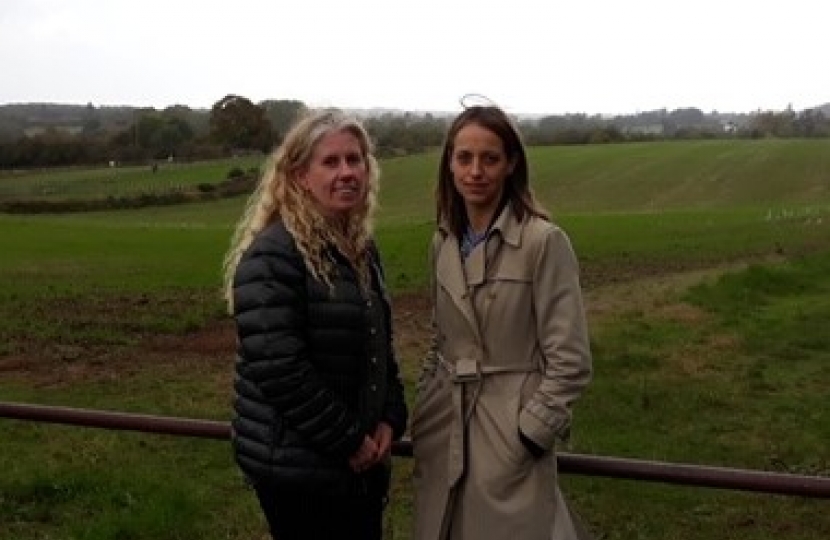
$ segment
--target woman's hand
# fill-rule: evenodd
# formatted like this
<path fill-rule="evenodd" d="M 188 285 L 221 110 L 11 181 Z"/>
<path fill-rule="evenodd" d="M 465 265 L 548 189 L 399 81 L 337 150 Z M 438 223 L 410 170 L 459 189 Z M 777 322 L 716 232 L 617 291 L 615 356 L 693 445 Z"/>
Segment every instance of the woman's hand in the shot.
<path fill-rule="evenodd" d="M 392 427 L 385 422 L 380 422 L 376 427 L 373 439 L 378 449 L 378 461 L 382 461 L 391 455 L 393 432 Z"/>
<path fill-rule="evenodd" d="M 390 425 L 382 421 L 376 426 L 375 431 L 372 437 L 366 436 L 360 448 L 349 459 L 349 464 L 353 471 L 357 473 L 364 472 L 376 464 L 388 458 L 391 454 L 393 431 Z"/>
<path fill-rule="evenodd" d="M 373 438 L 366 435 L 361 445 L 358 449 L 349 459 L 349 465 L 354 472 L 359 473 L 368 469 L 377 462 L 379 453 L 378 446 Z"/>

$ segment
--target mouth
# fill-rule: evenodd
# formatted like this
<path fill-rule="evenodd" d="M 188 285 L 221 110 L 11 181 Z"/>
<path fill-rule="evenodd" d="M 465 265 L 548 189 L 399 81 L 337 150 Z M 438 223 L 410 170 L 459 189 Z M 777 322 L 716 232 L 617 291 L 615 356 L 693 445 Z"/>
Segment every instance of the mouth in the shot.
<path fill-rule="evenodd" d="M 332 195 L 336 197 L 345 199 L 349 200 L 353 200 L 361 196 L 361 190 L 359 184 L 348 184 L 335 187 L 332 191 Z"/>
<path fill-rule="evenodd" d="M 350 185 L 346 186 L 341 186 L 334 189 L 335 193 L 355 194 L 359 193 L 359 189 L 357 185 Z"/>

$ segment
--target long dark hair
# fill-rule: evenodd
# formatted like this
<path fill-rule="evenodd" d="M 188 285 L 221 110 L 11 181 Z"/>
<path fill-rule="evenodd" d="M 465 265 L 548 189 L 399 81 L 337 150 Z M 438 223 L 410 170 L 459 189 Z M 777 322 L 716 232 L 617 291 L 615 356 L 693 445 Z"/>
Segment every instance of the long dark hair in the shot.
<path fill-rule="evenodd" d="M 456 137 L 459 131 L 470 124 L 475 124 L 494 133 L 502 142 L 507 159 L 515 163 L 512 173 L 506 178 L 501 204 L 511 204 L 514 213 L 520 221 L 531 215 L 549 219 L 547 212 L 536 201 L 529 184 L 529 169 L 523 142 L 519 132 L 505 112 L 498 107 L 490 105 L 484 106 L 478 105 L 467 108 L 454 119 L 446 135 L 439 166 L 436 194 L 438 225 L 445 221 L 453 233 L 460 238 L 467 226 L 468 219 L 462 197 L 455 188 L 450 166 Z"/>

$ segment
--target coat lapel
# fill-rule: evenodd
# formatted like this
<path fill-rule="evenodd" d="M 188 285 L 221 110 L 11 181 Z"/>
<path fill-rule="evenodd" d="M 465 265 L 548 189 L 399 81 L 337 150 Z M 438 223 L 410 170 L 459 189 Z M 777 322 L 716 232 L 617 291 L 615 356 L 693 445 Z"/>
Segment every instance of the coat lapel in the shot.
<path fill-rule="evenodd" d="M 474 250 L 466 264 L 466 270 L 460 253 L 458 240 L 444 223 L 439 226 L 444 239 L 439 243 L 436 258 L 436 278 L 438 285 L 448 292 L 452 300 L 469 324 L 479 342 L 482 341 L 480 326 L 475 310 L 471 293 L 473 288 L 483 285 L 486 281 L 487 261 L 495 258 L 503 242 L 518 248 L 521 242 L 523 224 L 517 221 L 509 203 L 502 211 L 491 228 L 502 237 L 488 240 L 486 248 Z"/>
<path fill-rule="evenodd" d="M 469 290 L 469 285 L 458 245 L 458 241 L 453 234 L 448 234 L 440 245 L 436 261 L 436 277 L 439 286 L 447 291 L 452 300 L 469 324 L 477 338 L 480 342 L 479 327 L 473 306 Z M 483 271 L 484 265 L 482 260 L 481 269 L 481 278 L 483 281 Z"/>

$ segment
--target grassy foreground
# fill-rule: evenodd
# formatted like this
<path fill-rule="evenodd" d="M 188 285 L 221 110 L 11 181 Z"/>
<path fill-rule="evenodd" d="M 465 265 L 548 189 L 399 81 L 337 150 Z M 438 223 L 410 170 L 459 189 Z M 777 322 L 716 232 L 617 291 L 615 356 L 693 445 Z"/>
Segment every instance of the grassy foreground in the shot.
<path fill-rule="evenodd" d="M 830 429 L 826 401 L 830 377 L 830 339 L 825 329 L 830 313 L 830 240 L 828 166 L 821 153 L 797 145 L 723 146 L 700 143 L 532 150 L 540 193 L 570 234 L 582 262 L 596 370 L 595 380 L 577 408 L 573 439 L 568 451 L 830 476 Z M 0 216 L 0 388 L 0 399 L 225 420 L 229 417 L 232 338 L 219 298 L 220 262 L 242 199 L 187 206 L 66 216 Z M 264 527 L 252 496 L 242 483 L 224 442 L 0 420 L 0 540 L 67 539 L 264 539 Z M 575 507 L 602 539 L 822 539 L 830 537 L 830 517 L 824 501 L 563 475 L 562 485 Z M 398 346 L 410 396 L 426 336 L 425 249 L 431 229 L 430 178 L 434 155 L 387 161 L 378 235 L 395 299 Z M 388 538 L 407 539 L 410 516 L 409 460 L 397 459 L 394 498 L 387 517 Z M 736 173 L 723 176 L 725 199 L 709 200 L 710 191 L 694 191 L 692 178 L 719 166 Z M 628 190 L 599 182 L 601 170 L 620 171 Z M 764 163 L 791 160 L 764 173 L 751 154 Z M 775 194 L 775 204 L 757 196 L 761 184 Z M 642 160 L 641 177 L 624 171 Z M 780 171 L 819 170 L 818 174 L 776 174 Z M 731 178 L 744 178 L 745 169 L 756 171 L 753 182 Z"/>

